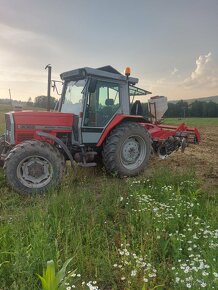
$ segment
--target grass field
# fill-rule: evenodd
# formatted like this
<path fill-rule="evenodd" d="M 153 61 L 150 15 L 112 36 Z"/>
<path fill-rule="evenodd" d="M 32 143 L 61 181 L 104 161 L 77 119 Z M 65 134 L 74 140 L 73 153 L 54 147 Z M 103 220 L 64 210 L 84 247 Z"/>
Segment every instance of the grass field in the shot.
<path fill-rule="evenodd" d="M 12 191 L 6 184 L 3 171 L 0 167 L 0 290 L 32 290 L 41 289 L 40 282 L 36 274 L 42 274 L 47 261 L 53 259 L 58 270 L 68 258 L 73 258 L 67 269 L 66 284 L 66 289 L 115 289 L 119 290 L 184 289 L 218 289 L 218 263 L 217 258 L 218 236 L 218 214 L 217 193 L 203 188 L 194 167 L 169 167 L 167 163 L 179 161 L 174 157 L 166 162 L 157 162 L 140 177 L 120 179 L 109 176 L 103 171 L 98 168 L 90 169 L 79 169 L 76 179 L 69 166 L 60 189 L 53 190 L 45 196 L 23 197 Z M 210 120 L 195 119 L 195 122 L 209 125 Z M 2 131 L 3 112 L 0 112 L 1 127 Z M 218 126 L 214 119 L 210 126 Z"/>
<path fill-rule="evenodd" d="M 181 118 L 166 118 L 164 122 L 164 123 L 172 125 L 174 124 L 177 125 L 183 123 L 183 122 L 189 126 L 197 126 L 195 127 L 202 126 L 218 126 L 218 118 Z"/>

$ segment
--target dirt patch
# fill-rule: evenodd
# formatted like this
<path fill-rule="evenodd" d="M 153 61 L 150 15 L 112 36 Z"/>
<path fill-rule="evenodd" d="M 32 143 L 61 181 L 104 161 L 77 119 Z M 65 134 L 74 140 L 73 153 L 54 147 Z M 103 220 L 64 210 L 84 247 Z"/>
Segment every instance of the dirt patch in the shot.
<path fill-rule="evenodd" d="M 164 160 L 160 160 L 156 158 L 152 158 L 150 165 L 153 170 L 156 166 L 160 166 L 160 164 L 172 169 L 178 169 L 185 170 L 189 169 L 193 170 L 201 182 L 202 188 L 210 192 L 218 191 L 218 126 L 211 126 L 207 127 L 203 126 L 198 128 L 201 135 L 201 141 L 199 145 L 191 145 L 187 148 L 184 153 L 178 152 L 174 153 Z"/>

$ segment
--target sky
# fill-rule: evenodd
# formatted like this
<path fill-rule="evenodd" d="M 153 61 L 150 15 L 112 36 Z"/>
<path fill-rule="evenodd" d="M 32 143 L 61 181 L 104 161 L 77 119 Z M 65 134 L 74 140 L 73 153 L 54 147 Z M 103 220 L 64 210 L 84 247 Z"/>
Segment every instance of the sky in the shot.
<path fill-rule="evenodd" d="M 218 95 L 218 0 L 115 0 L 0 0 L 0 98 L 8 97 L 8 91 L 10 87 L 13 99 L 27 100 L 30 96 L 33 100 L 37 95 L 47 95 L 47 72 L 44 67 L 48 64 L 52 64 L 52 79 L 58 79 L 61 72 L 87 66 L 95 68 L 106 65 L 112 65 L 122 73 L 127 65 L 132 68 L 132 76 L 139 78 L 138 86 L 151 91 L 153 95 L 164 95 L 170 100 L 194 98 Z"/>

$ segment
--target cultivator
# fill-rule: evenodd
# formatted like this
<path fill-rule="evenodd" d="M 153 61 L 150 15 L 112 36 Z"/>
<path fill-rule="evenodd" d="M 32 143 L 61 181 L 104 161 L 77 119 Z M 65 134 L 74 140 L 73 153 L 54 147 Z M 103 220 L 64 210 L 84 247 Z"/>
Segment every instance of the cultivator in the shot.
<path fill-rule="evenodd" d="M 188 127 L 183 123 L 178 126 L 174 126 L 159 124 L 143 124 L 145 127 L 150 133 L 152 137 L 153 145 L 154 152 L 158 153 L 159 157 L 162 159 L 166 158 L 169 155 L 173 152 L 178 150 L 180 148 L 182 152 L 184 152 L 186 147 L 190 144 L 198 144 L 200 140 L 200 136 L 199 131 L 195 128 Z"/>
<path fill-rule="evenodd" d="M 124 76 L 109 65 L 98 69 L 86 68 L 78 69 L 60 74 L 64 84 L 61 98 L 59 102 L 58 112 L 10 112 L 6 114 L 6 131 L 4 136 L 0 137 L 0 147 L 1 161 L 4 165 L 7 180 L 9 185 L 20 193 L 31 194 L 35 192 L 44 192 L 60 183 L 63 173 L 66 160 L 70 160 L 73 166 L 75 162 L 84 167 L 96 166 L 99 161 L 103 163 L 108 172 L 120 176 L 134 176 L 142 172 L 145 168 L 152 152 L 156 154 L 163 159 L 180 148 L 183 153 L 189 143 L 197 144 L 200 140 L 200 135 L 197 129 L 188 127 L 184 124 L 173 126 L 161 124 L 161 119 L 167 109 L 167 101 L 165 97 L 153 97 L 148 100 L 149 116 L 145 117 L 140 100 L 141 96 L 151 93 L 135 86 L 139 79 L 130 77 L 130 72 L 128 68 Z"/>

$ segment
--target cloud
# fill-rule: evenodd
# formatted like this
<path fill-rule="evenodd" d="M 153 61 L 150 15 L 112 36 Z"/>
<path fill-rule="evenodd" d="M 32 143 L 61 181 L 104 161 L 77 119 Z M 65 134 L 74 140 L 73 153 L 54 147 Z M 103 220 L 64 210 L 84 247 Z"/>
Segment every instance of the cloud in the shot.
<path fill-rule="evenodd" d="M 175 67 L 171 72 L 166 73 L 166 75 L 159 79 L 154 80 L 146 83 L 149 83 L 149 90 L 153 92 L 153 94 L 164 95 L 171 99 L 184 99 L 210 96 L 218 94 L 218 62 L 215 55 L 210 52 L 196 58 L 196 65 L 193 71 L 191 71 L 186 77 L 180 70 Z"/>
<path fill-rule="evenodd" d="M 176 68 L 174 68 L 171 73 L 171 75 L 176 75 L 174 74 L 178 73 L 178 69 Z"/>
<path fill-rule="evenodd" d="M 1 54 L 0 63 L 0 97 L 4 97 L 7 96 L 9 86 L 13 92 L 13 98 L 18 99 L 26 99 L 30 96 L 37 96 L 35 95 L 46 93 L 47 81 L 47 72 L 44 68 L 47 63 L 55 63 L 55 60 L 60 60 L 60 51 L 63 51 L 59 44 L 51 37 L 28 30 L 10 26 L 0 23 L 0 56 Z M 59 79 L 59 75 L 53 72 L 51 77 L 54 79 Z"/>
<path fill-rule="evenodd" d="M 218 69 L 216 64 L 214 60 L 213 59 L 212 54 L 210 51 L 208 54 L 199 56 L 197 60 L 196 61 L 196 66 L 195 70 L 191 73 L 189 77 L 184 80 L 184 85 L 188 88 L 195 88 L 195 87 L 208 89 L 215 88 L 218 90 Z"/>
<path fill-rule="evenodd" d="M 48 60 L 54 57 L 59 53 L 60 49 L 60 45 L 52 38 L 46 35 L 40 34 L 32 31 L 6 25 L 0 23 L 0 47 L 1 57 L 3 53 L 5 57 L 1 58 L 1 65 L 3 64 L 13 67 L 19 67 L 17 66 L 25 67 L 29 66 L 30 67 L 37 66 L 40 62 L 46 64 Z"/>

